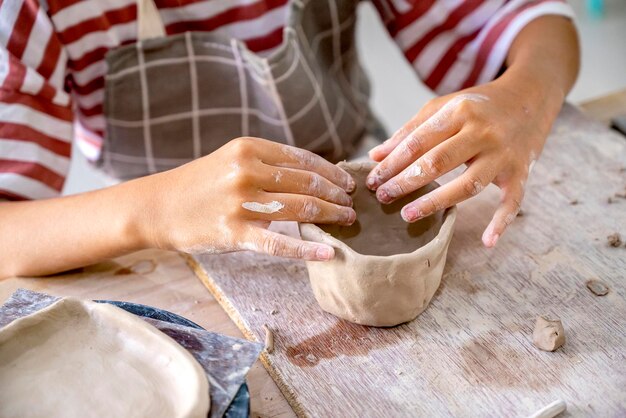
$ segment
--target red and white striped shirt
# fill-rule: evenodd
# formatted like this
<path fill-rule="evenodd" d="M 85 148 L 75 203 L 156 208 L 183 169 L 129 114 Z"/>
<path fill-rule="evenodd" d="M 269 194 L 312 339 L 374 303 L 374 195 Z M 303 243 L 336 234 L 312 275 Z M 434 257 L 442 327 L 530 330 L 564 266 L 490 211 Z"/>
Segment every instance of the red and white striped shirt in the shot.
<path fill-rule="evenodd" d="M 33 199 L 54 197 L 60 194 L 69 168 L 72 140 L 76 140 L 80 148 L 90 160 L 98 159 L 105 124 L 103 113 L 103 90 L 106 67 L 104 56 L 109 49 L 137 41 L 136 0 L 47 0 L 47 11 L 38 0 L 0 0 L 0 199 Z M 389 32 L 423 81 L 437 93 L 446 93 L 489 81 L 496 76 L 516 35 L 531 19 L 548 14 L 572 16 L 570 7 L 562 0 L 373 0 Z M 288 0 L 155 0 L 168 34 L 190 31 L 213 31 L 245 41 L 251 51 L 267 53 L 281 44 L 288 8 Z"/>

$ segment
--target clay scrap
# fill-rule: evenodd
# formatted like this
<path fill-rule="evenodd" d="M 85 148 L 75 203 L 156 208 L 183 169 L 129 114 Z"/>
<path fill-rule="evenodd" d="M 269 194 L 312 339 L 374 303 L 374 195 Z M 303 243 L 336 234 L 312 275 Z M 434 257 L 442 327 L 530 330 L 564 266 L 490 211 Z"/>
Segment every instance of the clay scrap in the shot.
<path fill-rule="evenodd" d="M 538 316 L 533 333 L 533 344 L 538 348 L 542 350 L 551 352 L 554 351 L 560 347 L 565 343 L 565 332 L 561 321 L 557 319 L 552 320 L 542 316 Z"/>
<path fill-rule="evenodd" d="M 620 247 L 623 243 L 623 242 L 619 233 L 615 231 L 615 233 L 608 235 L 607 238 L 608 244 L 613 247 Z"/>
<path fill-rule="evenodd" d="M 604 283 L 600 281 L 595 279 L 591 279 L 586 282 L 586 285 L 589 290 L 593 293 L 598 296 L 604 296 L 609 293 L 609 287 Z"/>
<path fill-rule="evenodd" d="M 267 353 L 269 354 L 273 353 L 274 349 L 274 336 L 272 330 L 266 325 L 268 324 L 264 324 L 262 328 L 265 332 L 265 336 L 264 347 Z"/>

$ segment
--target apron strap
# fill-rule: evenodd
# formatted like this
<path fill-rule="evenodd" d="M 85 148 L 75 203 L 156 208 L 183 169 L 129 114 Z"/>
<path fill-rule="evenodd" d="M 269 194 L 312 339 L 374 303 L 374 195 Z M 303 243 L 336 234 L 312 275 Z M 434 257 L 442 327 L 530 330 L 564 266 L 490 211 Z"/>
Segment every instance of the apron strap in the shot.
<path fill-rule="evenodd" d="M 154 0 L 137 0 L 137 14 L 138 36 L 138 40 L 143 40 L 165 36 L 165 28 L 158 10 L 155 4 Z"/>

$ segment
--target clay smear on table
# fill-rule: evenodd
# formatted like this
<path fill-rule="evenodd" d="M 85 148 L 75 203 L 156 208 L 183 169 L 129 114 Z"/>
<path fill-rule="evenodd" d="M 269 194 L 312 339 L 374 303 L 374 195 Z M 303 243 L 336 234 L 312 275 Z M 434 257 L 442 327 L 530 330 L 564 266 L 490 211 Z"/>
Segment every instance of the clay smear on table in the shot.
<path fill-rule="evenodd" d="M 356 179 L 357 187 L 352 196 L 357 217 L 356 222 L 350 226 L 301 224 L 300 229 L 303 239 L 334 246 L 336 256 L 333 260 L 325 262 L 307 262 L 310 280 L 314 294 L 322 309 L 344 319 L 364 325 L 379 326 L 393 326 L 412 320 L 425 309 L 439 286 L 453 229 L 456 212 L 454 207 L 434 214 L 414 223 L 407 223 L 400 217 L 400 211 L 403 206 L 437 187 L 436 183 L 432 183 L 402 199 L 388 205 L 379 204 L 374 194 L 364 185 L 367 175 L 375 165 L 374 163 L 339 163 L 338 166 L 344 169 Z"/>

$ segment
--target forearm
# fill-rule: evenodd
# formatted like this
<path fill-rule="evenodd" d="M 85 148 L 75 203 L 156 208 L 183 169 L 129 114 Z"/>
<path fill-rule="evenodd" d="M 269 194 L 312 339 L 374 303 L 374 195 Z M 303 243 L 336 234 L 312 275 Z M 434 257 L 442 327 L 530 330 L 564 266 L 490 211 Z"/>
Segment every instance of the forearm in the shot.
<path fill-rule="evenodd" d="M 571 89 L 576 80 L 580 65 L 580 54 L 577 34 L 574 25 L 569 19 L 559 16 L 544 16 L 529 23 L 518 35 L 511 46 L 506 61 L 506 70 L 498 81 L 513 87 L 536 102 L 541 102 L 549 114 L 547 119 L 553 119 L 558 112 L 567 94 Z"/>
<path fill-rule="evenodd" d="M 139 194 L 141 185 L 138 180 L 101 190 L 77 195 L 39 201 L 19 202 L 0 202 L 0 278 L 12 276 L 31 276 L 48 274 L 75 268 L 144 248 L 146 242 L 139 218 L 145 216 L 144 199 Z"/>

